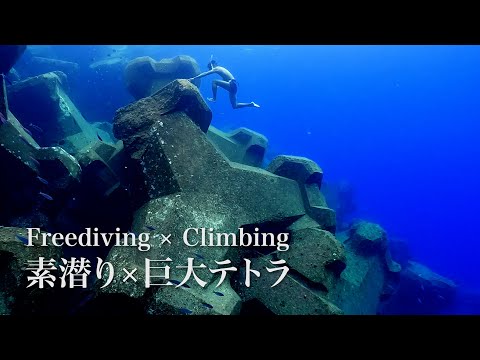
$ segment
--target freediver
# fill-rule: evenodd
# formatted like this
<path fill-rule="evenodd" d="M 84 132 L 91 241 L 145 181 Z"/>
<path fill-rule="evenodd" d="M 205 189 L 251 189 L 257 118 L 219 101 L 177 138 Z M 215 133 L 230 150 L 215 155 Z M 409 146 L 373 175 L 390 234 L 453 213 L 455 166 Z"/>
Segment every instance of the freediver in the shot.
<path fill-rule="evenodd" d="M 216 101 L 217 92 L 217 88 L 219 87 L 223 88 L 229 92 L 229 96 L 231 104 L 234 109 L 238 109 L 248 107 L 252 107 L 259 108 L 260 106 L 254 102 L 246 103 L 241 103 L 237 102 L 238 81 L 234 77 L 231 72 L 224 67 L 219 66 L 212 56 L 207 66 L 209 70 L 198 75 L 192 78 L 188 79 L 190 81 L 213 74 L 219 74 L 223 80 L 218 80 L 216 79 L 212 81 L 212 89 L 213 97 L 206 99 L 212 102 Z"/>

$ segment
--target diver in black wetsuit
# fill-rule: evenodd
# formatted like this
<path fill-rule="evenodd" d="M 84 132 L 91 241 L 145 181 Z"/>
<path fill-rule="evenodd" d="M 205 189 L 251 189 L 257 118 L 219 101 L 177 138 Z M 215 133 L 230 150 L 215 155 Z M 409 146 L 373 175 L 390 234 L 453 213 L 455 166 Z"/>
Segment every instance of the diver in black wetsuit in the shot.
<path fill-rule="evenodd" d="M 196 79 L 212 74 L 217 74 L 221 76 L 223 80 L 212 80 L 212 89 L 213 97 L 208 99 L 209 101 L 214 102 L 216 101 L 217 90 L 218 86 L 222 87 L 229 92 L 230 96 L 230 101 L 233 108 L 236 109 L 248 107 L 254 107 L 259 108 L 260 106 L 254 102 L 246 103 L 241 103 L 237 102 L 237 98 L 238 84 L 234 77 L 226 68 L 218 66 L 217 62 L 215 60 L 211 59 L 207 66 L 208 66 L 209 71 L 200 74 L 187 80 L 192 81 Z"/>

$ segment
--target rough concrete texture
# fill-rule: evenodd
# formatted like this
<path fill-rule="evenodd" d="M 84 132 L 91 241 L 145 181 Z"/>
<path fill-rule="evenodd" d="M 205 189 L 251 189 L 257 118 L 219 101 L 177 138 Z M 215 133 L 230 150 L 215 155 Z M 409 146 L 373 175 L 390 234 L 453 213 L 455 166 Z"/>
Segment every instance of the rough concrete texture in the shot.
<path fill-rule="evenodd" d="M 298 272 L 312 282 L 322 286 L 327 290 L 333 287 L 337 281 L 339 276 L 346 266 L 346 257 L 344 247 L 332 234 L 324 230 L 317 228 L 307 228 L 292 232 L 290 249 L 287 251 L 278 252 L 278 257 L 287 261 L 290 267 Z"/>
<path fill-rule="evenodd" d="M 387 245 L 387 233 L 377 224 L 364 221 L 360 221 L 352 225 L 350 232 L 350 236 L 348 241 L 357 252 L 367 255 L 380 253 L 384 253 Z"/>
<path fill-rule="evenodd" d="M 245 268 L 236 283 L 234 287 L 245 303 L 256 299 L 274 314 L 279 315 L 339 315 L 344 314 L 342 310 L 331 302 L 326 299 L 323 291 L 310 287 L 297 277 L 293 276 L 290 271 L 282 281 L 274 287 L 272 287 L 278 279 L 280 272 L 267 272 L 267 268 L 271 269 L 278 266 L 269 262 L 275 258 L 271 255 L 264 256 L 252 259 L 251 268 L 260 272 L 259 278 L 252 274 L 250 287 L 247 287 L 243 282 L 245 278 Z"/>
<path fill-rule="evenodd" d="M 292 224 L 286 229 L 291 232 L 292 232 L 303 229 L 311 229 L 316 228 L 321 229 L 320 224 L 308 215 L 304 215 Z"/>
<path fill-rule="evenodd" d="M 341 274 L 339 279 L 335 286 L 331 288 L 326 297 L 330 301 L 335 304 L 347 314 L 370 315 L 375 315 L 377 312 L 387 275 L 384 264 L 384 260 L 380 255 L 365 257 L 357 254 L 354 250 L 347 246 L 345 250 L 346 256 L 346 267 Z"/>
<path fill-rule="evenodd" d="M 207 138 L 231 161 L 251 166 L 262 167 L 266 151 L 268 147 L 268 141 L 266 137 L 258 133 L 246 128 L 240 128 L 227 133 L 224 132 L 212 126 L 211 125 L 207 133 Z"/>
<path fill-rule="evenodd" d="M 13 114 L 9 113 L 8 121 L 0 126 L 0 170 L 5 174 L 10 175 L 0 177 L 0 195 L 2 199 L 0 206 L 0 220 L 2 224 L 24 227 L 45 225 L 47 214 L 63 205 L 64 197 L 79 183 L 81 172 L 80 166 L 74 158 L 62 149 L 53 147 L 47 148 L 40 148 L 33 138 L 27 133 Z M 41 192 L 53 197 L 53 201 L 45 198 L 39 193 Z"/>
<path fill-rule="evenodd" d="M 29 129 L 38 144 L 43 147 L 52 146 L 60 146 L 70 154 L 74 154 L 100 136 L 106 142 L 112 142 L 107 132 L 94 127 L 86 121 L 63 89 L 66 77 L 62 72 L 51 72 L 23 80 L 8 87 L 8 93 L 10 109 L 21 122 L 24 127 Z"/>
<path fill-rule="evenodd" d="M 335 234 L 336 228 L 336 221 L 335 212 L 327 206 L 325 199 L 320 190 L 323 177 L 323 173 L 319 166 L 311 160 L 303 157 L 281 155 L 274 158 L 268 167 L 267 170 L 277 175 L 295 180 L 299 184 L 307 213 L 320 224 L 323 229 Z"/>
<path fill-rule="evenodd" d="M 152 315 L 171 314 L 180 315 L 184 314 L 199 315 L 239 315 L 241 307 L 241 300 L 238 294 L 233 291 L 227 281 L 217 288 L 215 283 L 211 283 L 207 288 L 201 290 L 194 288 L 175 288 L 175 286 L 162 286 L 147 306 L 146 313 Z M 220 295 L 215 294 L 220 293 Z"/>
<path fill-rule="evenodd" d="M 380 225 L 364 221 L 358 221 L 352 225 L 349 231 L 349 237 L 346 242 L 360 255 L 369 256 L 378 254 L 382 256 L 389 271 L 393 273 L 398 273 L 402 269 L 401 265 L 393 260 L 389 247 L 389 244 L 386 232 Z"/>
<path fill-rule="evenodd" d="M 179 80 L 170 84 L 152 96 L 141 100 L 118 111 L 114 126 L 115 136 L 123 141 L 126 151 L 136 168 L 131 169 L 138 181 L 131 185 L 135 193 L 136 207 L 132 229 L 134 233 L 150 231 L 153 245 L 148 254 L 153 259 L 171 258 L 175 265 L 184 264 L 188 254 L 198 259 L 193 251 L 199 251 L 206 264 L 216 269 L 214 260 L 220 261 L 225 258 L 228 247 L 190 248 L 181 241 L 184 229 L 201 227 L 212 228 L 216 232 L 237 234 L 240 227 L 257 225 L 261 230 L 263 225 L 284 229 L 305 214 L 303 203 L 298 185 L 295 181 L 275 175 L 260 169 L 230 162 L 222 156 L 208 140 L 205 135 L 211 118 L 211 114 L 196 88 L 190 82 Z M 138 266 L 140 278 L 144 272 L 145 254 L 134 249 L 116 247 L 110 253 L 108 258 L 121 267 Z M 107 288 L 99 293 L 123 293 L 147 302 L 144 283 L 121 284 Z M 197 304 L 189 303 L 189 307 L 200 306 L 209 290 L 198 287 L 196 295 Z M 216 280 L 210 272 L 199 269 L 199 276 L 209 283 Z M 169 310 L 174 302 L 157 291 L 155 298 L 157 304 L 159 297 L 166 297 L 161 301 Z M 160 245 L 161 233 L 172 234 L 172 244 Z M 225 294 L 223 301 L 236 304 L 234 291 L 231 296 Z M 178 278 L 183 270 L 172 269 L 171 274 Z M 229 311 L 237 311 L 235 306 L 231 305 Z M 191 237 L 192 242 L 199 237 Z"/>
<path fill-rule="evenodd" d="M 61 248 L 52 246 L 44 247 L 38 245 L 42 244 L 34 240 L 36 246 L 30 247 L 25 246 L 18 236 L 27 238 L 27 230 L 22 228 L 6 227 L 0 227 L 0 315 L 22 314 L 33 313 L 48 313 L 53 311 L 52 306 L 59 305 L 54 294 L 54 290 L 47 285 L 44 289 L 39 289 L 38 286 L 27 288 L 29 283 L 27 277 L 34 276 L 32 272 L 24 270 L 29 260 L 37 260 L 43 256 L 46 260 L 53 259 L 58 261 L 62 255 Z M 56 272 L 52 272 L 52 275 L 57 276 Z"/>

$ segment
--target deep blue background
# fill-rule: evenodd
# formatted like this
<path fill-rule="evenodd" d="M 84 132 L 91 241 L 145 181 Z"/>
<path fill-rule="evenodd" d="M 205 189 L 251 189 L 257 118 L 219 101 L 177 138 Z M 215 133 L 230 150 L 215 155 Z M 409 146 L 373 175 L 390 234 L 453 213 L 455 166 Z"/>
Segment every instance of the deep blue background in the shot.
<path fill-rule="evenodd" d="M 245 126 L 264 134 L 269 138 L 272 151 L 312 158 L 322 167 L 326 181 L 348 180 L 356 190 L 359 216 L 381 224 L 390 236 L 408 240 L 414 257 L 442 275 L 449 277 L 465 288 L 480 289 L 479 271 L 480 245 L 478 239 L 477 206 L 480 202 L 479 140 L 480 128 L 480 46 L 199 46 L 192 46 L 131 46 L 123 54 L 128 58 L 145 55 L 158 59 L 184 54 L 194 56 L 204 71 L 212 53 L 220 64 L 228 68 L 239 81 L 239 101 L 255 101 L 261 105 L 260 109 L 231 109 L 226 92 L 220 89 L 217 103 L 209 103 L 214 115 L 212 124 L 225 130 Z M 87 68 L 94 53 L 101 57 L 110 52 L 107 46 L 54 46 L 48 51 L 57 57 L 78 62 L 82 69 Z M 210 83 L 214 76 L 202 80 L 201 91 L 205 97 L 210 97 Z M 110 91 L 125 98 L 125 90 L 112 87 Z M 77 104 L 81 111 L 84 104 Z"/>

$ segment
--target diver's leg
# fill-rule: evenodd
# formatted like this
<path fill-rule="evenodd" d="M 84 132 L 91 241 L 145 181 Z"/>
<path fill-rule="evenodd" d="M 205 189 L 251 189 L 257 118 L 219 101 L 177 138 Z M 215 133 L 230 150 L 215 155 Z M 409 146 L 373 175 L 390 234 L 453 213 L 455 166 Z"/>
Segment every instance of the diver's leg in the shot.
<path fill-rule="evenodd" d="M 212 91 L 213 97 L 211 98 L 207 98 L 209 101 L 214 102 L 216 101 L 217 91 L 218 86 L 219 86 L 227 90 L 231 89 L 230 88 L 230 84 L 228 82 L 219 80 L 213 80 L 212 83 Z"/>
<path fill-rule="evenodd" d="M 218 88 L 217 81 L 219 80 L 213 80 L 212 83 L 212 98 L 207 98 L 209 101 L 214 102 L 216 101 L 217 91 L 217 86 Z"/>
<path fill-rule="evenodd" d="M 231 93 L 230 91 L 230 101 L 233 108 L 236 109 L 247 107 L 255 107 L 259 108 L 260 106 L 254 102 L 246 103 L 238 103 L 237 101 L 237 97 L 235 93 Z"/>

